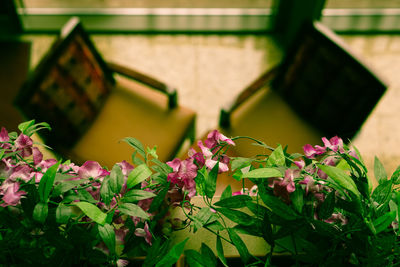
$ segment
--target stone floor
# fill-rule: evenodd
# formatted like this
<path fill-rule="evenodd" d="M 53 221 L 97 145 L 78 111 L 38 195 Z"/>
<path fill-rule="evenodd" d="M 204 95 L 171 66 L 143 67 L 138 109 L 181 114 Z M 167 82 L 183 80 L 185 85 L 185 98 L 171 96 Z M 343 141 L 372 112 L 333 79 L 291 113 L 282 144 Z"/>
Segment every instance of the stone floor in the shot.
<path fill-rule="evenodd" d="M 178 88 L 180 104 L 191 107 L 198 113 L 197 136 L 201 136 L 207 131 L 216 127 L 220 108 L 265 70 L 278 63 L 281 58 L 281 52 L 270 36 L 202 35 L 92 35 L 93 39 L 101 53 L 105 58 L 131 67 L 158 78 Z M 387 168 L 388 173 L 392 173 L 400 162 L 400 107 L 398 103 L 400 99 L 400 82 L 397 77 L 400 66 L 400 35 L 360 35 L 354 36 L 344 35 L 344 39 L 355 52 L 368 64 L 377 71 L 389 86 L 387 92 L 368 119 L 354 142 L 363 155 L 367 164 L 372 170 L 374 155 L 378 156 Z M 33 68 L 54 39 L 54 36 L 42 35 L 28 35 L 24 37 L 33 41 L 33 54 L 31 63 Z"/>

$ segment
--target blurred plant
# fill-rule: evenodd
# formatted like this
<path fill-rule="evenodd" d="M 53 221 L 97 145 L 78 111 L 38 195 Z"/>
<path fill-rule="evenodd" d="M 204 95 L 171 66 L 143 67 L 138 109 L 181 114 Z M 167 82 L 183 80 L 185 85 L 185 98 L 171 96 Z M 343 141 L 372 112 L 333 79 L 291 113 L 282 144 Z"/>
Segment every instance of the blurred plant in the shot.
<path fill-rule="evenodd" d="M 287 254 L 296 266 L 351 266 L 355 265 L 370 266 L 392 266 L 400 263 L 399 234 L 399 216 L 400 194 L 398 187 L 400 183 L 400 166 L 389 179 L 379 159 L 375 158 L 374 174 L 380 185 L 373 189 L 372 183 L 360 154 L 356 148 L 351 149 L 338 137 L 322 138 L 323 146 L 304 145 L 304 154 L 289 154 L 280 145 L 276 148 L 272 148 L 259 141 L 252 139 L 259 145 L 272 152 L 267 155 L 258 155 L 252 158 L 232 157 L 225 156 L 227 149 L 240 139 L 250 137 L 237 137 L 230 139 L 213 130 L 208 136 L 204 146 L 202 141 L 197 142 L 201 152 L 191 151 L 182 166 L 190 166 L 168 175 L 169 181 L 179 181 L 194 177 L 197 193 L 202 197 L 204 204 L 196 206 L 187 201 L 182 205 L 188 224 L 194 232 L 203 227 L 216 235 L 216 255 L 224 266 L 228 266 L 224 254 L 222 242 L 226 242 L 235 246 L 244 264 L 250 266 L 271 265 L 273 256 L 276 252 Z M 227 171 L 237 180 L 249 179 L 255 184 L 250 190 L 244 187 L 238 192 L 233 192 L 228 185 L 219 198 L 215 196 L 218 174 Z M 213 250 L 203 242 L 200 251 L 190 250 L 185 251 L 186 260 L 190 266 L 215 266 L 217 262 Z M 264 257 L 255 257 L 250 254 L 246 240 L 241 238 L 246 235 L 261 237 L 270 245 L 270 252 Z"/>
<path fill-rule="evenodd" d="M 171 226 L 168 212 L 172 194 L 175 199 L 183 199 L 183 192 L 181 187 L 167 181 L 167 175 L 173 170 L 168 166 L 157 159 L 155 148 L 145 150 L 142 144 L 134 138 L 123 139 L 136 150 L 132 157 L 133 162 L 136 167 L 125 161 L 115 164 L 110 171 L 93 161 L 87 161 L 82 166 L 78 166 L 68 160 L 63 162 L 52 159 L 44 160 L 41 152 L 34 144 L 30 136 L 38 130 L 51 128 L 48 124 L 29 121 L 19 125 L 20 133 L 9 133 L 2 127 L 0 136 L 0 263 L 9 266 L 73 266 L 81 265 L 106 266 L 124 266 L 128 264 L 128 259 L 143 258 L 142 262 L 144 266 L 162 266 L 174 264 L 182 253 L 185 241 L 174 246 L 168 238 Z"/>

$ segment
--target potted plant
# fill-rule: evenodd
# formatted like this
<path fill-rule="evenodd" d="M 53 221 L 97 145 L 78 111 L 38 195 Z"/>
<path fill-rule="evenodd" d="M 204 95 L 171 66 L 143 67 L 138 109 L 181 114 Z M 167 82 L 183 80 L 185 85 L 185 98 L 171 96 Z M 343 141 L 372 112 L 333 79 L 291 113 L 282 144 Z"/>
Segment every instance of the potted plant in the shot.
<path fill-rule="evenodd" d="M 228 138 L 216 131 L 212 131 L 204 142 L 198 141 L 200 152 L 191 151 L 188 158 L 182 161 L 177 160 L 167 163 L 175 170 L 168 175 L 168 180 L 179 185 L 180 177 L 184 181 L 194 177 L 197 193 L 201 196 L 202 204 L 186 203 L 184 215 L 193 232 L 203 227 L 216 236 L 215 247 L 202 243 L 200 250 L 185 250 L 186 260 L 190 266 L 212 266 L 217 264 L 214 253 L 222 264 L 226 266 L 230 265 L 224 255 L 223 243 L 229 243 L 236 248 L 243 264 L 251 266 L 278 264 L 282 254 L 288 259 L 281 265 L 312 266 L 393 266 L 399 263 L 400 258 L 399 239 L 399 215 L 400 193 L 398 187 L 400 183 L 400 167 L 389 178 L 379 159 L 375 159 L 374 174 L 379 184 L 373 189 L 370 175 L 358 150 L 354 147 L 349 147 L 337 136 L 330 139 L 322 138 L 323 146 L 304 145 L 304 154 L 290 154 L 281 146 L 271 148 L 262 142 L 255 140 L 256 145 L 262 146 L 272 152 L 267 155 L 257 155 L 251 158 L 229 157 L 225 154 L 228 148 L 245 137 Z M 251 189 L 243 188 L 238 192 L 232 192 L 229 185 L 215 201 L 215 188 L 218 177 L 222 172 L 230 172 L 232 179 L 242 180 L 248 179 L 255 184 Z M 269 246 L 269 251 L 264 255 L 251 255 L 248 248 L 252 243 L 247 241 L 249 236 L 261 237 Z"/>
<path fill-rule="evenodd" d="M 79 166 L 69 161 L 58 161 L 54 159 L 44 159 L 39 149 L 30 137 L 36 131 L 50 128 L 49 124 L 29 121 L 19 125 L 20 135 L 15 132 L 8 133 L 4 127 L 0 133 L 0 264 L 10 266 L 123 266 L 139 261 L 145 266 L 163 266 L 175 263 L 183 251 L 184 243 L 172 245 L 167 235 L 168 220 L 169 194 L 173 189 L 175 199 L 179 198 L 176 186 L 167 182 L 167 175 L 171 171 L 169 166 L 157 160 L 156 149 L 145 149 L 137 139 L 125 138 L 126 142 L 136 149 L 137 155 L 133 157 L 134 165 L 125 161 L 115 164 L 111 170 L 107 170 L 94 161 L 88 161 Z"/>

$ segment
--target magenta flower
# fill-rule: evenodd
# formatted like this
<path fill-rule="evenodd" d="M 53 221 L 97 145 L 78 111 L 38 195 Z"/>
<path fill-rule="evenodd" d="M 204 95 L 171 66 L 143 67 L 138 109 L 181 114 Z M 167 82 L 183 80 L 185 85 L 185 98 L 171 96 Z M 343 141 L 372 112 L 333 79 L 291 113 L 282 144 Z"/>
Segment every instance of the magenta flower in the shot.
<path fill-rule="evenodd" d="M 7 143 L 10 139 L 8 133 L 8 132 L 3 126 L 0 132 L 0 147 L 5 149 L 9 149 L 11 146 L 11 144 Z"/>
<path fill-rule="evenodd" d="M 303 145 L 303 149 L 306 157 L 310 159 L 314 159 L 315 157 L 316 156 L 324 154 L 326 152 L 326 148 L 319 146 L 318 145 L 314 147 L 312 145 L 308 144 L 307 143 L 304 147 Z"/>
<path fill-rule="evenodd" d="M 193 197 L 196 193 L 196 185 L 194 179 L 196 178 L 197 174 L 198 167 L 193 163 L 193 159 L 189 158 L 182 161 L 177 158 L 172 161 L 166 162 L 173 170 L 173 172 L 168 174 L 167 180 L 176 185 L 184 191 L 187 191 L 189 198 Z"/>
<path fill-rule="evenodd" d="M 147 222 L 145 222 L 145 224 L 144 228 L 136 228 L 134 232 L 135 235 L 140 237 L 144 237 L 146 242 L 150 245 L 152 245 L 152 235 L 149 230 L 149 228 Z"/>
<path fill-rule="evenodd" d="M 83 179 L 88 178 L 92 178 L 96 179 L 97 178 L 101 178 L 106 176 L 110 174 L 111 173 L 104 169 L 103 169 L 99 163 L 94 161 L 87 161 L 79 168 L 78 173 L 78 175 Z"/>
<path fill-rule="evenodd" d="M 13 182 L 15 183 L 9 182 L 10 183 L 4 182 L 2 186 L 1 185 L 1 189 L 3 196 L 2 200 L 5 202 L 0 205 L 4 207 L 7 206 L 15 206 L 20 203 L 21 196 L 26 195 L 26 191 L 19 191 L 19 183 Z"/>
<path fill-rule="evenodd" d="M 20 179 L 26 182 L 30 181 L 33 175 L 32 174 L 33 170 L 29 165 L 25 164 L 15 167 L 12 171 L 12 174 L 10 175 L 8 179 L 11 181 L 15 181 L 18 179 Z"/>
<path fill-rule="evenodd" d="M 203 141 L 198 141 L 198 145 L 200 148 L 205 159 L 205 163 L 206 167 L 210 170 L 212 170 L 215 165 L 217 164 L 218 160 L 216 160 L 213 156 L 213 154 L 210 149 L 204 146 L 202 142 Z M 219 166 L 219 173 L 225 172 L 229 170 L 228 164 L 230 159 L 225 155 L 223 155 L 220 160 L 219 163 L 218 168 Z"/>
<path fill-rule="evenodd" d="M 128 176 L 130 172 L 134 169 L 134 166 L 133 166 L 129 163 L 127 161 L 123 160 L 122 162 L 118 163 L 117 163 L 120 167 L 124 176 Z"/>
<path fill-rule="evenodd" d="M 22 134 L 21 133 L 15 141 L 15 144 L 17 151 L 20 151 L 22 157 L 27 157 L 31 155 L 32 155 L 32 147 L 33 143 L 32 139 L 29 136 Z"/>
<path fill-rule="evenodd" d="M 213 148 L 221 142 L 225 142 L 230 145 L 235 145 L 235 144 L 232 140 L 228 138 L 217 130 L 213 130 L 207 135 L 207 139 L 205 140 L 205 144 L 209 149 Z"/>

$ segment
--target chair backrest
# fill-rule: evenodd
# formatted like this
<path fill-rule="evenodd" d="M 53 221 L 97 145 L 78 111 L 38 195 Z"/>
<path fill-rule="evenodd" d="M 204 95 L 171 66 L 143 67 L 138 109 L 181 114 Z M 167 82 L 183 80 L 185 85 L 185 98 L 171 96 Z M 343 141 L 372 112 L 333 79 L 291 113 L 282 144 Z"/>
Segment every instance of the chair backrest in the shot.
<path fill-rule="evenodd" d="M 62 151 L 63 147 L 67 148 L 74 144 L 90 126 L 115 83 L 112 74 L 83 29 L 81 24 L 77 18 L 72 18 L 63 28 L 59 37 L 20 90 L 15 100 L 17 106 L 28 119 L 48 122 L 52 128 L 51 134 L 42 130 L 41 134 L 47 144 Z"/>
<path fill-rule="evenodd" d="M 314 22 L 305 25 L 284 60 L 276 77 L 272 82 L 272 88 L 281 95 L 300 116 L 328 136 L 340 135 L 344 140 L 351 139 L 356 134 L 385 91 L 387 86 L 363 63 L 353 55 L 339 37 L 320 23 Z"/>

